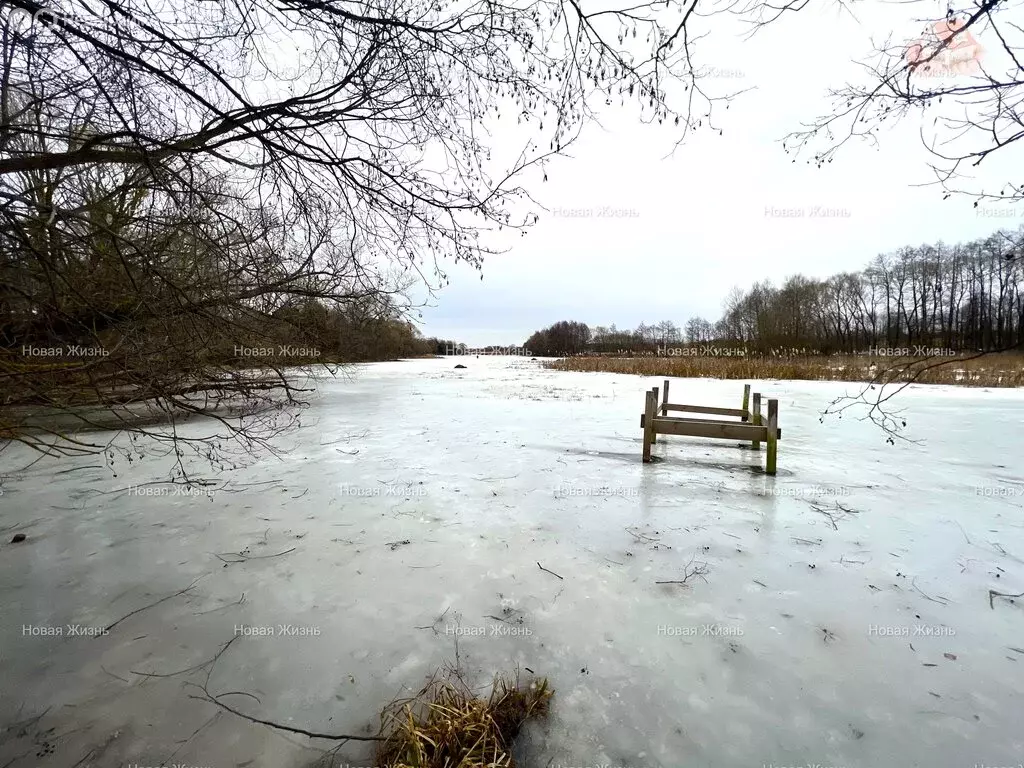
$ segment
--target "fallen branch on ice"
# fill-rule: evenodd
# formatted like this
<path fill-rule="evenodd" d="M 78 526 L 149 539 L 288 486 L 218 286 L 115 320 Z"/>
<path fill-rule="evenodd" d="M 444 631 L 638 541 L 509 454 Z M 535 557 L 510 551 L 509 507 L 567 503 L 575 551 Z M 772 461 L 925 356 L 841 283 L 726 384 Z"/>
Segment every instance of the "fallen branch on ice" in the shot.
<path fill-rule="evenodd" d="M 543 571 L 555 576 L 561 580 L 564 580 L 563 577 L 545 568 L 538 562 L 537 563 L 538 567 Z"/>
<path fill-rule="evenodd" d="M 222 553 L 223 555 L 235 557 L 239 559 L 229 560 L 225 559 L 221 554 L 213 553 L 220 561 L 227 563 L 236 563 L 259 559 L 268 559 L 278 557 L 289 553 L 296 550 L 295 546 L 282 552 L 271 555 L 253 556 L 249 555 L 244 552 L 238 552 Z"/>
<path fill-rule="evenodd" d="M 916 578 L 911 580 L 912 586 L 917 592 L 930 601 L 938 603 L 942 605 L 948 605 L 950 601 L 945 598 L 940 597 L 938 598 L 934 598 L 924 593 L 921 589 L 916 586 Z"/>
<path fill-rule="evenodd" d="M 316 732 L 277 723 L 272 721 L 254 717 L 239 711 L 221 701 L 221 697 L 229 695 L 252 695 L 238 691 L 233 691 L 213 696 L 208 689 L 209 680 L 218 660 L 238 637 L 237 635 L 222 646 L 220 650 L 208 663 L 206 678 L 202 685 L 191 684 L 202 692 L 201 696 L 190 694 L 190 698 L 205 701 L 241 718 L 257 724 L 263 725 L 283 731 L 314 738 L 345 742 L 350 741 L 384 741 L 382 736 L 367 736 L 343 734 L 332 734 Z"/>
<path fill-rule="evenodd" d="M 835 501 L 833 510 L 818 506 L 815 502 L 807 501 L 813 510 L 822 514 L 827 517 L 834 530 L 839 530 L 836 521 L 844 517 L 859 514 L 859 510 L 854 510 Z"/>
<path fill-rule="evenodd" d="M 134 615 L 157 605 L 180 595 L 184 594 L 193 588 L 198 581 L 204 578 L 205 574 L 196 579 L 187 587 L 173 594 L 167 596 L 150 604 L 137 609 L 123 616 L 119 619 L 104 628 L 104 632 L 93 636 L 98 638 L 105 636 L 110 630 L 125 620 Z"/>
<path fill-rule="evenodd" d="M 1012 601 L 1017 598 L 1024 597 L 1024 592 L 1016 594 L 998 592 L 990 589 L 989 594 L 990 608 L 994 609 L 994 597 L 1003 597 L 1011 600 Z"/>
<path fill-rule="evenodd" d="M 706 581 L 705 575 L 708 573 L 708 567 L 706 563 L 702 562 L 694 564 L 694 556 L 690 560 L 684 567 L 683 579 L 678 580 L 660 581 L 656 581 L 655 584 L 677 584 L 681 585 L 686 584 L 692 577 L 699 577 Z"/>

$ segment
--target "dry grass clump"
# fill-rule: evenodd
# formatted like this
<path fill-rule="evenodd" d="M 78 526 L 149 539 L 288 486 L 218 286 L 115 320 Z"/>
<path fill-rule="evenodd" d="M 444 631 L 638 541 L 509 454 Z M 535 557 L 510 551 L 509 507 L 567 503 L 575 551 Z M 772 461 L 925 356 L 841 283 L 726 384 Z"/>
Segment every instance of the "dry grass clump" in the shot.
<path fill-rule="evenodd" d="M 553 692 L 544 678 L 523 686 L 515 679 L 500 676 L 495 679 L 489 700 L 479 699 L 459 678 L 431 680 L 414 698 L 394 702 L 382 714 L 381 733 L 387 736 L 377 749 L 375 764 L 381 768 L 515 768 L 510 748 L 521 727 L 529 718 L 546 715 Z"/>
<path fill-rule="evenodd" d="M 992 354 L 981 357 L 937 358 L 887 357 L 860 355 L 806 357 L 784 356 L 746 357 L 712 356 L 611 358 L 607 357 L 571 357 L 545 363 L 545 367 L 558 370 L 584 372 L 608 372 L 682 378 L 816 380 L 894 383 L 911 381 L 924 384 L 951 384 L 986 387 L 1024 387 L 1024 356 L 1017 354 Z"/>

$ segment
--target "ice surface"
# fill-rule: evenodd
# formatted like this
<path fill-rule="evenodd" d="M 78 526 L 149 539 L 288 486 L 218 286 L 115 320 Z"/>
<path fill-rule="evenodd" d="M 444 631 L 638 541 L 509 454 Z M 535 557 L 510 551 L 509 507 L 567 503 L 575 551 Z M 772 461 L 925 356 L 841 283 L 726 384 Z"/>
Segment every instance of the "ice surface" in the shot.
<path fill-rule="evenodd" d="M 763 475 L 764 456 L 727 441 L 660 436 L 654 465 L 640 462 L 643 392 L 661 379 L 548 371 L 524 358 L 483 357 L 361 365 L 350 376 L 324 380 L 298 431 L 250 466 L 220 473 L 194 463 L 196 474 L 217 481 L 210 495 L 135 494 L 124 489 L 167 479 L 171 460 L 155 455 L 110 469 L 100 457 L 40 461 L 17 445 L 0 454 L 0 606 L 0 723 L 45 715 L 34 725 L 0 735 L 0 766 L 88 765 L 309 766 L 334 745 L 257 726 L 195 698 L 211 667 L 208 689 L 240 712 L 316 732 L 371 734 L 383 704 L 419 688 L 433 669 L 456 658 L 474 684 L 518 666 L 549 677 L 556 692 L 551 717 L 528 728 L 517 748 L 522 766 L 935 766 L 1016 765 L 1024 759 L 1022 600 L 989 599 L 989 590 L 1024 592 L 1024 480 L 1021 476 L 1023 391 L 912 386 L 897 398 L 915 442 L 888 445 L 878 428 L 851 415 L 819 423 L 819 412 L 836 396 L 860 386 L 831 382 L 757 382 L 753 389 L 780 400 L 779 475 Z M 739 407 L 742 381 L 672 380 L 672 401 Z M 350 742 L 333 756 L 334 765 L 369 765 L 369 746 Z M 68 624 L 93 632 L 142 607 L 103 636 L 68 636 Z M 204 664 L 241 631 L 215 665 Z M 62 637 L 41 635 L 47 626 L 65 629 Z M 7 544 L 16 530 L 29 535 L 21 544 Z"/>

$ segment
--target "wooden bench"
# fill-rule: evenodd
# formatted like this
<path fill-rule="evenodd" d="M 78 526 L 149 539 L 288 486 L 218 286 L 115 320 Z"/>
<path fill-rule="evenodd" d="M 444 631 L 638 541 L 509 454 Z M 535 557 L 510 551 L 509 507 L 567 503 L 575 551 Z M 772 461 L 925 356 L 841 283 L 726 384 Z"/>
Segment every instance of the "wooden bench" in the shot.
<path fill-rule="evenodd" d="M 646 393 L 645 411 L 641 416 L 641 426 L 644 430 L 643 447 L 643 462 L 651 462 L 651 446 L 656 443 L 657 434 L 749 441 L 753 450 L 760 450 L 762 441 L 767 443 L 766 474 L 776 475 L 777 453 L 777 443 L 782 434 L 778 424 L 778 400 L 768 399 L 767 420 L 763 418 L 761 410 L 761 393 L 753 393 L 753 408 L 749 409 L 751 390 L 749 383 L 744 385 L 742 407 L 738 409 L 692 405 L 672 404 L 668 402 L 669 381 L 665 379 L 662 403 L 658 403 L 659 387 L 654 387 Z M 737 417 L 739 421 L 667 416 L 670 411 Z"/>

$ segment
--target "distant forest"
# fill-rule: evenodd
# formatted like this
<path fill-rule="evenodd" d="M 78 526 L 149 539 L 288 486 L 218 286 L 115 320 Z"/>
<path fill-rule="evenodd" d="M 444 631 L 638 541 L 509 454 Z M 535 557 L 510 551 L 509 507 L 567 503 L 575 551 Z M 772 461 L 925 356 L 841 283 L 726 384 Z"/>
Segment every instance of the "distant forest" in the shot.
<path fill-rule="evenodd" d="M 1010 350 L 1024 345 L 1024 260 L 1020 256 L 1020 244 L 1024 238 L 1024 226 L 1016 232 L 999 231 L 988 237 L 957 245 L 939 244 L 903 248 L 877 257 L 861 271 L 841 273 L 822 280 L 794 274 L 779 287 L 764 279 L 745 291 L 736 287 L 725 299 L 722 318 L 714 323 L 695 315 L 681 327 L 669 320 L 628 330 L 563 321 L 534 333 L 525 344 L 535 355 L 614 354 L 657 354 L 660 348 L 683 344 L 714 344 L 762 355 L 781 350 L 814 354 L 857 353 L 883 347 L 904 349 L 951 350 L 962 352 Z"/>

